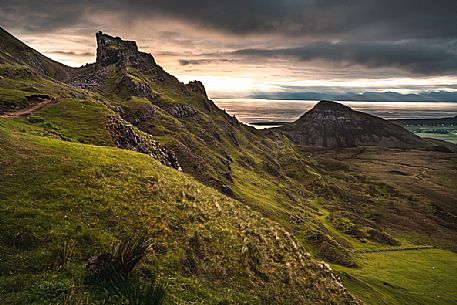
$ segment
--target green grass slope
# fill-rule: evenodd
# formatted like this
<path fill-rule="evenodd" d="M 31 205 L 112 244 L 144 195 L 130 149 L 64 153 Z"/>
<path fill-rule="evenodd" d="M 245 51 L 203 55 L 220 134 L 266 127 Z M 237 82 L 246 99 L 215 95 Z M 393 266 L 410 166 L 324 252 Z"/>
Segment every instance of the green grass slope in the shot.
<path fill-rule="evenodd" d="M 328 270 L 313 261 L 288 233 L 275 224 L 237 202 L 195 181 L 192 177 L 164 166 L 146 155 L 112 148 L 73 143 L 30 134 L 38 130 L 24 129 L 18 130 L 18 126 L 3 118 L 0 129 L 0 221 L 2 229 L 0 235 L 0 303 L 5 304 L 51 304 L 60 302 L 70 291 L 70 287 L 76 287 L 95 304 L 119 303 L 123 292 L 108 293 L 101 288 L 83 284 L 85 263 L 90 256 L 106 251 L 111 242 L 137 232 L 147 232 L 153 239 L 154 251 L 134 274 L 139 283 L 150 281 L 153 273 L 171 284 L 167 304 L 216 304 L 220 302 L 254 304 L 283 304 L 350 303 L 351 299 Z M 61 259 L 65 242 L 74 241 L 75 247 L 70 260 L 62 267 Z"/>
<path fill-rule="evenodd" d="M 454 277 L 457 272 L 457 255 L 449 251 L 437 249 L 385 252 L 362 254 L 358 257 L 362 268 L 358 269 L 345 268 L 340 266 L 335 266 L 347 288 L 368 304 L 457 304 L 457 299 L 454 292 L 457 291 L 457 282 Z"/>

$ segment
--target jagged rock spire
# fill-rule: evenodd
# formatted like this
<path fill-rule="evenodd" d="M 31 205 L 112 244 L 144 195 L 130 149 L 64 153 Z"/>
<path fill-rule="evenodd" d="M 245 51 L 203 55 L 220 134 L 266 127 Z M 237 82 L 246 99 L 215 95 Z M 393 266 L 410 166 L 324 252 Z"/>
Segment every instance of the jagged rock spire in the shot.
<path fill-rule="evenodd" d="M 125 41 L 118 37 L 113 37 L 100 31 L 96 34 L 97 44 L 97 58 L 96 62 L 103 67 L 115 64 L 126 66 L 131 66 L 142 70 L 156 66 L 155 61 L 151 54 L 140 52 L 135 41 Z"/>

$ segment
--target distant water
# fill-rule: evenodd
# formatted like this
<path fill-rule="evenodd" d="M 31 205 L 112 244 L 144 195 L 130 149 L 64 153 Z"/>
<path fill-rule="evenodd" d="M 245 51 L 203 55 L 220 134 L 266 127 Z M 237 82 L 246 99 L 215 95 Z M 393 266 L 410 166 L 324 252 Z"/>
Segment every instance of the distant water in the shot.
<path fill-rule="evenodd" d="M 312 108 L 318 101 L 286 100 L 245 99 L 215 99 L 214 102 L 221 108 L 226 110 L 229 114 L 234 115 L 242 122 L 247 124 L 258 122 L 272 122 L 272 126 L 263 126 L 262 128 L 274 126 L 274 122 L 290 122 L 296 120 L 304 113 Z M 370 102 L 348 101 L 342 101 L 341 103 L 350 107 L 355 110 L 361 111 L 387 119 L 435 118 L 452 117 L 457 116 L 457 102 Z"/>

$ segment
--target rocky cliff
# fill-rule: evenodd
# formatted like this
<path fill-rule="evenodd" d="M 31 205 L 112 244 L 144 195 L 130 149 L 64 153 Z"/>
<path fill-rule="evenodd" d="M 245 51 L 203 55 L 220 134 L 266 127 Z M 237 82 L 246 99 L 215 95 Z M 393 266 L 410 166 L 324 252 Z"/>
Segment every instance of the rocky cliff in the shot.
<path fill-rule="evenodd" d="M 125 66 L 131 66 L 140 69 L 155 67 L 156 65 L 155 61 L 151 54 L 140 52 L 135 41 L 125 41 L 118 37 L 113 37 L 107 34 L 100 32 L 96 33 L 97 45 L 97 58 L 96 63 L 104 67 L 114 64 L 119 64 Z"/>

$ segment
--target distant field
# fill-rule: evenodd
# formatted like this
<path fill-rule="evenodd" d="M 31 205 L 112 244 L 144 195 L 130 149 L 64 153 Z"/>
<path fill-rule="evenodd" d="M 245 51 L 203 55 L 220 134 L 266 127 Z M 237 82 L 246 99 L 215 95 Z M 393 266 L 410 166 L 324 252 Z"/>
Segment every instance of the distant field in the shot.
<path fill-rule="evenodd" d="M 403 126 L 407 129 L 412 132 L 421 137 L 433 138 L 446 141 L 457 144 L 457 126 Z"/>
<path fill-rule="evenodd" d="M 373 253 L 357 255 L 361 268 L 347 268 L 339 266 L 334 266 L 342 278 L 344 285 L 368 304 L 457 304 L 457 295 L 453 292 L 457 291 L 457 281 L 455 277 L 457 273 L 457 255 L 453 252 L 437 249 L 405 251 Z"/>

